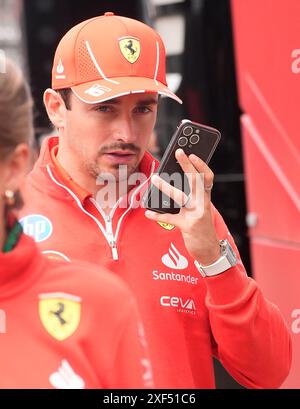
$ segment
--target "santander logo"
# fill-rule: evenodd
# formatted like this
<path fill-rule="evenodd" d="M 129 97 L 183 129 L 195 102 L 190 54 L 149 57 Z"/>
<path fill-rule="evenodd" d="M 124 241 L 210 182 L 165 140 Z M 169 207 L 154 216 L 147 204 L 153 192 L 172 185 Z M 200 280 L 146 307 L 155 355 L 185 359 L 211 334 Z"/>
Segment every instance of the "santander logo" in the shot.
<path fill-rule="evenodd" d="M 57 389 L 85 389 L 85 383 L 83 379 L 78 375 L 74 371 L 67 360 L 63 359 L 60 366 L 57 371 L 53 373 L 49 376 L 49 380 L 52 386 Z"/>
<path fill-rule="evenodd" d="M 62 74 L 64 71 L 64 67 L 62 63 L 62 60 L 60 59 L 58 64 L 56 70 L 58 74 Z"/>
<path fill-rule="evenodd" d="M 67 77 L 64 74 L 64 68 L 61 58 L 60 58 L 56 68 L 56 79 L 64 79 Z"/>
<path fill-rule="evenodd" d="M 171 245 L 169 249 L 167 254 L 163 255 L 162 259 L 162 263 L 166 266 L 173 269 L 178 269 L 178 270 L 187 268 L 188 264 L 188 260 L 182 255 L 179 252 L 176 248 L 172 242 Z"/>

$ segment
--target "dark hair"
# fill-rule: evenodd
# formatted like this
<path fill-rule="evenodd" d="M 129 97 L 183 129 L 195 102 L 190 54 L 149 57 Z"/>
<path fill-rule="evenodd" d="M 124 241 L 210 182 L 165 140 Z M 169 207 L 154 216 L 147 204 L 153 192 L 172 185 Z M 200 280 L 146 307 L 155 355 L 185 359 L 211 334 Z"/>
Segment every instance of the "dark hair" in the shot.
<path fill-rule="evenodd" d="M 72 91 L 71 92 L 71 88 L 62 88 L 64 89 L 59 89 L 55 91 L 60 95 L 64 102 L 67 110 L 71 110 L 71 100 L 70 96 Z"/>

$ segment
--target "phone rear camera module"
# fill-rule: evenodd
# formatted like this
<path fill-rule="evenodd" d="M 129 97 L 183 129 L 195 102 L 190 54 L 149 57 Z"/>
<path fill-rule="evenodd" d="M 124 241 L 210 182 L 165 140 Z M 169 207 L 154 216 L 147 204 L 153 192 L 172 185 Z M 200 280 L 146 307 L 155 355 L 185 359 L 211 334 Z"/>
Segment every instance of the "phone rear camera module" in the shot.
<path fill-rule="evenodd" d="M 200 138 L 199 136 L 200 135 L 194 134 L 190 137 L 190 143 L 192 144 L 196 144 L 198 143 Z"/>
<path fill-rule="evenodd" d="M 186 136 L 190 136 L 193 132 L 193 128 L 190 126 L 186 126 L 183 130 L 183 134 Z"/>
<path fill-rule="evenodd" d="M 189 140 L 185 137 L 180 137 L 178 140 L 178 145 L 181 147 L 183 147 L 187 145 L 188 141 Z"/>

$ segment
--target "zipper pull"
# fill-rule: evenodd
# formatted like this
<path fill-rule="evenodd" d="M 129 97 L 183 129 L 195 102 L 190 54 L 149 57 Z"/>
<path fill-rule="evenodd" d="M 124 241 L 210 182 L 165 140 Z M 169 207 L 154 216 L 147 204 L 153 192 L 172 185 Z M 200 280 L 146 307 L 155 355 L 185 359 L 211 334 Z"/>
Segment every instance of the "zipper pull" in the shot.
<path fill-rule="evenodd" d="M 113 260 L 117 260 L 119 259 L 118 255 L 117 246 L 116 248 L 116 243 L 117 242 L 113 241 L 111 243 L 112 254 Z"/>

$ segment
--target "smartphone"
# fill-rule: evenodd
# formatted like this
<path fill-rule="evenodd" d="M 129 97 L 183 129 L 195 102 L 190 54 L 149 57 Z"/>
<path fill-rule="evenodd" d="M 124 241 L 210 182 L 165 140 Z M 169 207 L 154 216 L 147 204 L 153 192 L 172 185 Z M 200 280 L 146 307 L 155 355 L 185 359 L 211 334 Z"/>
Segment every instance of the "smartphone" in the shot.
<path fill-rule="evenodd" d="M 163 179 L 172 185 L 189 195 L 190 191 L 188 180 L 175 157 L 175 151 L 179 148 L 183 149 L 186 155 L 194 154 L 199 157 L 208 164 L 221 138 L 221 134 L 217 129 L 204 125 L 185 119 L 180 122 L 163 156 L 159 167 L 156 173 Z M 144 197 L 144 205 L 147 209 L 155 211 L 159 213 L 179 213 L 180 209 L 179 205 L 152 184 L 151 184 Z"/>

